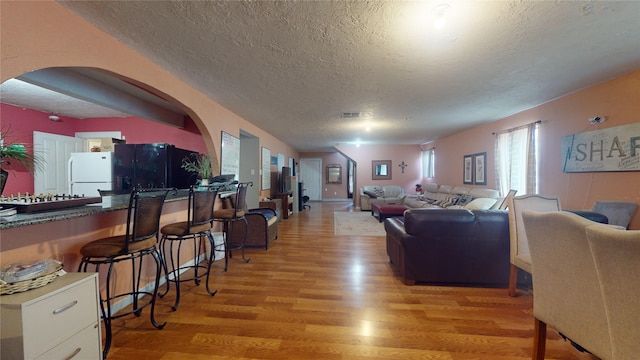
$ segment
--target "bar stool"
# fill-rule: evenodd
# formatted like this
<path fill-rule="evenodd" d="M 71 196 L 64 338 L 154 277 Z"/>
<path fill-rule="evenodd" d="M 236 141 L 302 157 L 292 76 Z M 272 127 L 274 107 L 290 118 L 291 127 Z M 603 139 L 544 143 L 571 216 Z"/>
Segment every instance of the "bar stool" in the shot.
<path fill-rule="evenodd" d="M 105 344 L 103 351 L 103 359 L 106 359 L 112 342 L 112 331 L 111 326 L 112 320 L 132 314 L 140 316 L 143 308 L 150 305 L 150 319 L 153 326 L 158 329 L 162 329 L 166 323 L 158 324 L 154 316 L 155 304 L 162 267 L 160 256 L 157 247 L 160 218 L 168 189 L 149 189 L 147 190 L 136 190 L 131 193 L 129 201 L 125 234 L 96 240 L 84 245 L 80 250 L 82 258 L 77 271 L 86 272 L 89 264 L 96 266 L 94 271 L 99 272 L 101 265 L 109 265 L 106 279 L 105 296 L 100 293 L 100 305 L 106 333 Z M 132 287 L 130 292 L 112 294 L 112 286 L 111 282 L 114 271 L 114 265 L 123 261 L 131 261 L 131 281 Z M 148 290 L 140 287 L 142 267 L 142 260 L 145 255 L 150 255 L 156 264 L 155 281 L 153 288 Z M 132 310 L 122 313 L 112 314 L 112 305 L 115 301 L 129 297 L 132 303 Z M 143 296 L 150 296 L 149 300 L 142 301 Z M 138 263 L 136 270 L 136 259 Z"/>
<path fill-rule="evenodd" d="M 200 278 L 206 275 L 206 290 L 213 297 L 218 291 L 211 291 L 209 287 L 209 280 L 212 264 L 215 259 L 215 245 L 211 230 L 214 218 L 214 207 L 217 191 L 211 187 L 191 186 L 189 190 L 187 221 L 178 222 L 166 225 L 161 228 L 160 253 L 161 251 L 165 273 L 166 285 L 165 291 L 158 296 L 162 297 L 168 293 L 171 281 L 176 285 L 176 298 L 172 310 L 177 310 L 180 300 L 180 283 L 193 280 L 196 285 L 200 285 Z M 193 249 L 192 264 L 180 266 L 182 244 L 188 240 L 192 240 Z M 200 265 L 203 246 L 203 238 L 209 239 L 210 249 L 207 265 Z M 193 276 L 188 278 L 181 278 L 180 274 L 188 270 L 193 270 Z M 174 252 L 174 247 L 177 243 L 177 251 Z M 169 263 L 171 267 L 170 272 L 168 267 Z"/>
<path fill-rule="evenodd" d="M 241 249 L 243 261 L 247 264 L 250 260 L 245 257 L 245 250 L 246 236 L 247 232 L 245 231 L 242 243 L 232 243 L 233 236 L 232 238 L 234 224 L 239 221 L 243 221 L 246 227 L 248 227 L 248 223 L 245 217 L 246 194 L 248 186 L 253 186 L 253 182 L 249 182 L 245 183 L 238 183 L 237 186 L 236 193 L 231 198 L 231 208 L 225 208 L 215 211 L 214 217 L 214 221 L 221 222 L 223 223 L 223 227 L 225 250 L 225 272 L 228 268 L 228 261 L 232 256 L 232 250 Z"/>

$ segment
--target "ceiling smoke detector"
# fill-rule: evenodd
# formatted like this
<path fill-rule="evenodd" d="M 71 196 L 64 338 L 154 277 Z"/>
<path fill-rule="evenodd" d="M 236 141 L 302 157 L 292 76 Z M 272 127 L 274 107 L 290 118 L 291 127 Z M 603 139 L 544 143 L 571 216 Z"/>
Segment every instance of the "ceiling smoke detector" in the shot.
<path fill-rule="evenodd" d="M 361 113 L 359 112 L 343 112 L 341 116 L 343 118 L 359 118 Z"/>
<path fill-rule="evenodd" d="M 606 119 L 606 117 L 602 116 L 596 116 L 589 119 L 590 124 L 598 124 L 604 122 Z"/>

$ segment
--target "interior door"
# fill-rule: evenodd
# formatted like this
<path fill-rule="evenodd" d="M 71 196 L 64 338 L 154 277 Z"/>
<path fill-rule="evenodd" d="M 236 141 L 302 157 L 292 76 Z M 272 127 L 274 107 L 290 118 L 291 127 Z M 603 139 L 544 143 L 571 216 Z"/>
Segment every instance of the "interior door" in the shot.
<path fill-rule="evenodd" d="M 34 150 L 41 153 L 45 160 L 43 168 L 34 174 L 34 194 L 67 194 L 69 185 L 68 172 L 68 160 L 72 152 L 81 152 L 83 148 L 83 139 L 79 138 L 55 134 L 33 131 L 34 143 Z"/>
<path fill-rule="evenodd" d="M 308 196 L 311 201 L 322 201 L 322 158 L 302 158 L 300 161 L 300 172 L 299 181 L 303 183 L 304 189 L 304 195 Z"/>

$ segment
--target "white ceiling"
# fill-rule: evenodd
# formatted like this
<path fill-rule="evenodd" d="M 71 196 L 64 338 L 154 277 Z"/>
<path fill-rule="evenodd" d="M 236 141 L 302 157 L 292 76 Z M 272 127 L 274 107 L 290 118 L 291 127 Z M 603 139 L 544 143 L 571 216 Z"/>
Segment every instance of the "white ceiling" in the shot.
<path fill-rule="evenodd" d="M 535 106 L 571 92 L 640 68 L 640 1 L 413 1 L 252 1 L 74 1 L 60 3 L 176 75 L 214 100 L 301 151 L 326 150 L 337 144 L 354 143 L 358 138 L 362 144 L 422 144 L 482 123 L 493 121 Z M 444 9 L 445 26 L 438 30 L 433 24 Z M 360 118 L 344 119 L 342 112 L 361 112 Z"/>

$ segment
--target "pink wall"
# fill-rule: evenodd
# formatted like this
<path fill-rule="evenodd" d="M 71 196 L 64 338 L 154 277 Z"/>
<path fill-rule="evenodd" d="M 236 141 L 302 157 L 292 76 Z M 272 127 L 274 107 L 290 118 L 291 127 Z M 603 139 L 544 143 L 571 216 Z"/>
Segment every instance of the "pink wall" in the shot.
<path fill-rule="evenodd" d="M 300 153 L 301 158 L 320 158 L 322 161 L 322 199 L 348 199 L 348 193 L 347 162 L 347 158 L 338 152 L 306 152 L 304 153 Z M 337 164 L 342 166 L 342 184 L 326 184 L 326 166 L 331 164 Z"/>
<path fill-rule="evenodd" d="M 415 184 L 422 183 L 421 149 L 419 145 L 385 145 L 381 146 L 367 145 L 363 145 L 359 147 L 353 146 L 336 146 L 338 150 L 353 160 L 357 163 L 356 176 L 357 181 L 355 190 L 356 204 L 359 204 L 359 192 L 361 187 L 367 185 L 398 185 L 402 187 L 406 193 L 415 193 Z M 392 180 L 372 180 L 372 160 L 392 160 Z M 403 172 L 399 165 L 403 162 L 407 165 Z"/>
<path fill-rule="evenodd" d="M 178 147 L 206 154 L 207 150 L 204 140 L 192 120 L 185 120 L 185 129 L 179 129 L 137 117 L 119 118 L 77 119 L 69 117 L 61 117 L 61 121 L 55 122 L 48 119 L 49 114 L 34 110 L 4 104 L 0 104 L 0 115 L 2 129 L 9 128 L 16 141 L 33 145 L 33 131 L 37 131 L 74 137 L 76 132 L 109 131 L 121 131 L 127 142 L 131 144 L 138 143 L 153 143 L 157 142 L 173 144 Z M 34 193 L 33 175 L 21 166 L 13 166 L 7 167 L 10 173 L 3 195 L 29 192 Z"/>
<path fill-rule="evenodd" d="M 462 164 L 464 155 L 487 151 L 487 187 L 496 188 L 494 156 L 494 132 L 541 120 L 539 131 L 540 147 L 540 194 L 560 197 L 563 209 L 589 209 L 596 200 L 629 201 L 640 204 L 640 172 L 562 173 L 560 148 L 562 136 L 640 122 L 640 70 L 626 75 L 579 91 L 489 124 L 482 125 L 437 141 L 432 144 L 436 149 L 435 182 L 441 184 L 462 185 Z M 591 125 L 587 120 L 597 115 L 606 116 L 607 120 L 603 124 Z M 640 229 L 640 209 L 631 221 L 630 228 Z"/>

